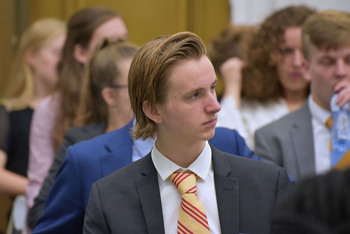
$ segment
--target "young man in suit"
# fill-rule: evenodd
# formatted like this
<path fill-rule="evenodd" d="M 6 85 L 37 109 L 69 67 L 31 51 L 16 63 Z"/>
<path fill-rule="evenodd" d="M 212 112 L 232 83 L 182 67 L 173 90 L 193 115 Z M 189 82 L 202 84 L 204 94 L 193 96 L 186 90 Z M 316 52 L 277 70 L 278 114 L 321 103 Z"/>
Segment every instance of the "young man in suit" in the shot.
<path fill-rule="evenodd" d="M 222 152 L 209 144 L 208 140 L 214 136 L 217 117 L 220 106 L 216 98 L 215 88 L 217 79 L 212 65 L 207 57 L 205 47 L 201 39 L 193 33 L 185 32 L 167 36 L 159 37 L 145 44 L 135 56 L 131 65 L 128 82 L 130 99 L 136 118 L 136 124 L 133 130 L 133 137 L 140 138 L 156 137 L 152 152 L 139 160 L 109 175 L 93 184 L 84 220 L 84 233 L 176 233 L 178 229 L 178 218 L 181 196 L 170 178 L 174 172 L 191 172 L 197 175 L 197 194 L 206 215 L 207 232 L 216 233 L 269 233 L 270 215 L 278 195 L 288 187 L 290 182 L 284 169 L 262 162 L 246 159 Z"/>
<path fill-rule="evenodd" d="M 331 168 L 329 147 L 330 137 L 330 130 L 325 126 L 326 121 L 330 116 L 330 100 L 333 93 L 338 91 L 337 103 L 343 107 L 350 98 L 350 14 L 345 12 L 337 11 L 324 11 L 311 16 L 305 23 L 302 28 L 302 48 L 305 59 L 303 67 L 304 78 L 311 81 L 311 93 L 306 103 L 298 110 L 271 124 L 264 127 L 257 131 L 255 135 L 256 149 L 256 153 L 267 161 L 286 168 L 287 172 L 296 181 L 306 177 L 325 172 Z"/>
<path fill-rule="evenodd" d="M 71 128 L 66 135 L 66 142 L 67 154 L 63 153 L 57 154 L 54 162 L 55 168 L 51 170 L 37 199 L 40 199 L 39 213 L 33 227 L 32 233 L 61 233 L 70 234 L 82 232 L 85 211 L 88 201 L 90 190 L 92 183 L 134 161 L 147 154 L 153 146 L 153 139 L 149 138 L 144 141 L 139 139 L 135 140 L 130 135 L 133 125 L 133 119 L 125 126 L 106 134 L 102 134 L 105 128 L 103 123 L 89 125 L 82 128 Z M 234 130 L 223 128 L 216 128 L 214 137 L 208 141 L 222 151 L 248 158 L 260 160 L 246 145 L 243 138 Z M 82 140 L 83 136 L 85 137 L 89 136 L 93 139 L 83 141 L 67 147 L 73 141 Z M 99 136 L 94 138 L 94 134 Z"/>

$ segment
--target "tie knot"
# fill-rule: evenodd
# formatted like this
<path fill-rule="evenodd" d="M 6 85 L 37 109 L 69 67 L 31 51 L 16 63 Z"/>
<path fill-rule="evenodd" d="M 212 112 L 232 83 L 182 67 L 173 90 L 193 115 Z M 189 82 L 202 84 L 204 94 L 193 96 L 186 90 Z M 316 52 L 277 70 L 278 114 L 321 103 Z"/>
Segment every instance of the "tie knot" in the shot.
<path fill-rule="evenodd" d="M 332 119 L 330 116 L 326 121 L 325 126 L 326 124 L 326 128 L 327 126 L 330 130 L 332 126 Z"/>
<path fill-rule="evenodd" d="M 180 193 L 181 194 L 188 193 L 192 193 L 196 194 L 197 193 L 196 182 L 196 178 L 195 174 L 188 172 L 174 172 L 170 177 L 172 182 L 177 188 Z"/>

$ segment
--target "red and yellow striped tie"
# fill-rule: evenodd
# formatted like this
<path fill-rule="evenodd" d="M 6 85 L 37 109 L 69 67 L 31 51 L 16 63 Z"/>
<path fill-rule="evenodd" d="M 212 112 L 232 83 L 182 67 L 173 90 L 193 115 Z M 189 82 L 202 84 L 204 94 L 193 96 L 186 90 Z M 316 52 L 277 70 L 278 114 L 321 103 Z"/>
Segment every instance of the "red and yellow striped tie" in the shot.
<path fill-rule="evenodd" d="M 200 234 L 209 233 L 209 227 L 205 210 L 202 204 L 197 195 L 196 179 L 196 175 L 191 173 L 187 171 L 187 172 L 178 173 L 178 172 L 173 173 L 170 177 L 173 183 L 177 188 L 180 193 L 182 194 L 182 198 L 180 206 L 178 221 L 178 233 L 196 233 Z"/>

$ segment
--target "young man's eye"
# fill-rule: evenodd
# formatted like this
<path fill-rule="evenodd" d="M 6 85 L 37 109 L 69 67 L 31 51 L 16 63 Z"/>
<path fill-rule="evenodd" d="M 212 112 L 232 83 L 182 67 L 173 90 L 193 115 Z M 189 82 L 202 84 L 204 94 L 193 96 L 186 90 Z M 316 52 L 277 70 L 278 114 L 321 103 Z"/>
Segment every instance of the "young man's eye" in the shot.
<path fill-rule="evenodd" d="M 215 91 L 216 87 L 216 84 L 212 86 L 211 89 L 212 92 Z"/>
<path fill-rule="evenodd" d="M 350 64 L 350 56 L 346 56 L 348 57 L 345 57 L 344 61 L 346 64 Z"/>
<path fill-rule="evenodd" d="M 322 59 L 318 62 L 322 65 L 326 65 L 327 66 L 335 64 L 335 60 L 328 58 L 324 58 L 326 59 Z"/>
<path fill-rule="evenodd" d="M 198 97 L 199 96 L 199 92 L 197 92 L 193 93 L 190 97 L 192 99 L 194 99 Z"/>

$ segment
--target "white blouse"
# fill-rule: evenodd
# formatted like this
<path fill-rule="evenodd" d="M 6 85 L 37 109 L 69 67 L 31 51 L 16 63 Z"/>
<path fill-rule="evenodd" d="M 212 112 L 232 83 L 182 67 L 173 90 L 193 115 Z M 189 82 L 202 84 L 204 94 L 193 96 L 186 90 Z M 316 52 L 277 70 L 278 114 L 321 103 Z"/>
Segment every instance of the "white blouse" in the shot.
<path fill-rule="evenodd" d="M 238 109 L 235 101 L 233 97 L 231 96 L 225 98 L 221 102 L 221 109 L 218 114 L 217 127 L 223 127 L 237 130 L 240 134 L 245 140 L 247 145 L 254 150 L 255 146 L 254 139 L 254 134 L 256 130 L 272 122 L 277 120 L 290 112 L 284 99 L 282 97 L 276 101 L 269 101 L 264 103 L 256 101 L 248 101 L 243 99 L 241 105 L 241 110 Z"/>

